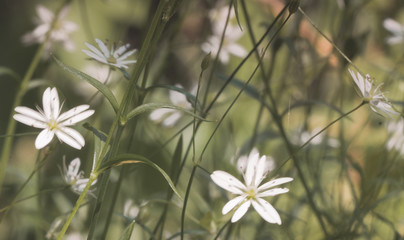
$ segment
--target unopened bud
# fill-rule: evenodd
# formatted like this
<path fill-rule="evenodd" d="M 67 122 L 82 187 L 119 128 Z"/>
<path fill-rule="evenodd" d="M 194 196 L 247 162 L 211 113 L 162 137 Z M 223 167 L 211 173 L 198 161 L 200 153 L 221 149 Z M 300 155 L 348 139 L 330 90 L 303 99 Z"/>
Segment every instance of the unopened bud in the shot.
<path fill-rule="evenodd" d="M 209 66 L 211 55 L 211 53 L 210 53 L 206 55 L 203 60 L 201 64 L 201 67 L 202 71 L 205 71 Z"/>
<path fill-rule="evenodd" d="M 289 12 L 290 14 L 294 14 L 299 8 L 300 4 L 300 0 L 290 0 L 289 7 Z"/>

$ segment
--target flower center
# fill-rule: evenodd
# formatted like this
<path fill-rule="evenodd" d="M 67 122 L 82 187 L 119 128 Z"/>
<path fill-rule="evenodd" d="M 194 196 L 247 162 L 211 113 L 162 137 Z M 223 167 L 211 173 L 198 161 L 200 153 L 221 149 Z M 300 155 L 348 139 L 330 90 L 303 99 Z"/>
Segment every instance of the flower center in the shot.
<path fill-rule="evenodd" d="M 48 126 L 50 130 L 54 130 L 54 129 L 58 128 L 58 122 L 55 120 L 51 119 L 48 123 Z"/>
<path fill-rule="evenodd" d="M 255 199 L 256 195 L 256 189 L 254 188 L 249 188 L 250 189 L 247 189 L 246 193 L 247 195 L 247 199 Z"/>
<path fill-rule="evenodd" d="M 115 64 L 117 63 L 116 58 L 115 58 L 112 56 L 107 59 L 108 63 Z"/>

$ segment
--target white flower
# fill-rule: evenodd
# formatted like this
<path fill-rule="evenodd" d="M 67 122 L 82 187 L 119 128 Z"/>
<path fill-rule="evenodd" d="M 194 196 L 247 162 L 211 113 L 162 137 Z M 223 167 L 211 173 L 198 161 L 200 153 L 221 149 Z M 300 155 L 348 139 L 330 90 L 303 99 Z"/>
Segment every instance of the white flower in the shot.
<path fill-rule="evenodd" d="M 163 126 L 170 127 L 174 126 L 181 117 L 182 116 L 182 112 L 174 109 L 162 108 L 161 109 L 157 109 L 151 112 L 149 118 L 153 121 L 159 122 L 162 121 Z M 172 104 L 179 107 L 190 110 L 192 106 L 188 101 L 185 95 L 184 94 L 173 90 L 169 92 L 169 97 Z M 178 84 L 174 85 L 178 88 L 182 88 L 182 86 Z"/>
<path fill-rule="evenodd" d="M 77 30 L 77 25 L 73 22 L 62 20 L 66 17 L 68 10 L 68 6 L 62 9 L 55 26 L 50 35 L 49 40 L 46 44 L 46 49 L 49 53 L 53 43 L 61 43 L 66 50 L 70 51 L 74 50 L 75 46 L 73 42 L 70 40 L 69 35 L 73 32 Z M 33 31 L 26 34 L 22 37 L 22 43 L 29 44 L 42 43 L 45 39 L 46 34 L 50 30 L 51 24 L 54 18 L 54 14 L 49 10 L 41 5 L 39 5 L 35 8 L 39 19 L 34 19 L 37 26 Z"/>
<path fill-rule="evenodd" d="M 384 26 L 386 30 L 390 31 L 393 35 L 393 36 L 387 38 L 387 40 L 386 40 L 388 44 L 396 44 L 400 43 L 404 41 L 404 26 L 399 23 L 396 21 L 390 18 L 388 18 L 383 21 L 383 26 Z"/>
<path fill-rule="evenodd" d="M 300 146 L 304 144 L 311 138 L 321 131 L 321 128 L 316 128 L 311 131 L 303 131 L 299 130 L 298 133 L 294 134 L 291 139 L 292 143 Z M 322 132 L 322 133 L 318 135 L 311 140 L 309 144 L 312 145 L 319 145 L 326 141 L 326 144 L 331 147 L 335 148 L 340 146 L 339 142 L 337 139 L 333 138 L 327 138 L 325 141 L 324 136 L 325 132 Z"/>
<path fill-rule="evenodd" d="M 75 158 L 75 159 L 71 161 L 68 167 L 66 166 L 65 159 L 63 159 L 63 173 L 65 182 L 70 185 L 72 190 L 77 193 L 80 194 L 82 193 L 89 180 L 88 178 L 84 178 L 84 172 L 79 170 L 81 169 L 80 168 L 81 162 L 79 158 Z M 92 186 L 96 184 L 97 180 L 96 180 L 90 185 Z M 94 162 L 93 164 L 93 169 L 94 167 Z"/>
<path fill-rule="evenodd" d="M 124 206 L 123 215 L 128 217 L 132 219 L 135 219 L 138 215 L 140 211 L 140 206 L 134 203 L 133 200 L 129 199 L 127 199 L 124 204 Z M 142 205 L 144 205 L 143 203 Z"/>
<path fill-rule="evenodd" d="M 121 46 L 115 50 L 115 44 L 112 45 L 111 50 L 108 49 L 105 43 L 98 39 L 95 40 L 99 47 L 99 49 L 85 41 L 85 45 L 92 51 L 86 50 L 81 50 L 86 54 L 95 60 L 101 63 L 116 67 L 117 68 L 128 68 L 127 64 L 132 64 L 136 63 L 136 60 L 124 60 L 136 52 L 137 50 L 135 49 L 128 51 L 130 44 L 126 44 Z"/>
<path fill-rule="evenodd" d="M 265 221 L 272 223 L 281 224 L 281 219 L 275 208 L 268 202 L 261 197 L 275 196 L 290 191 L 286 188 L 271 188 L 281 184 L 289 182 L 293 180 L 293 178 L 287 177 L 275 179 L 261 185 L 262 180 L 267 176 L 266 167 L 266 156 L 259 157 L 259 153 L 256 153 L 248 157 L 248 164 L 243 175 L 245 183 L 245 185 L 229 173 L 222 171 L 214 171 L 211 175 L 211 179 L 220 187 L 234 194 L 240 195 L 227 202 L 222 210 L 222 214 L 226 214 L 235 208 L 237 208 L 232 217 L 230 222 L 236 222 L 245 214 L 251 205 Z"/>
<path fill-rule="evenodd" d="M 206 42 L 201 45 L 202 50 L 207 53 L 211 52 L 212 56 L 216 56 L 219 49 L 222 36 L 224 30 L 229 6 L 221 8 L 220 10 L 214 10 L 210 12 L 210 17 L 212 24 L 212 35 L 208 38 Z M 229 20 L 225 34 L 224 39 L 220 53 L 219 58 L 222 63 L 228 63 L 230 58 L 230 54 L 240 57 L 244 57 L 247 53 L 243 46 L 236 43 L 239 38 L 244 34 L 237 26 L 232 25 Z"/>
<path fill-rule="evenodd" d="M 16 120 L 27 125 L 38 128 L 44 128 L 37 137 L 35 142 L 35 146 L 38 150 L 49 144 L 55 135 L 57 136 L 59 140 L 77 149 L 81 149 L 85 144 L 85 140 L 79 132 L 73 129 L 68 127 L 87 118 L 93 114 L 95 110 L 88 110 L 90 105 L 82 105 L 75 107 L 60 115 L 61 108 L 58 95 L 56 88 L 52 88 L 48 87 L 43 94 L 43 109 L 37 107 L 38 112 L 28 107 L 20 106 L 16 107 L 14 111 L 18 112 L 12 117 Z"/>
<path fill-rule="evenodd" d="M 358 87 L 360 91 L 364 101 L 370 104 L 371 109 L 375 112 L 390 117 L 393 115 L 400 115 L 391 106 L 388 100 L 380 90 L 381 84 L 375 87 L 368 73 L 364 79 L 362 75 L 358 72 L 356 77 L 355 72 L 350 69 L 348 69 L 354 81 Z"/>
<path fill-rule="evenodd" d="M 404 121 L 401 117 L 399 121 L 394 122 L 392 121 L 387 124 L 387 130 L 389 134 L 389 138 L 386 144 L 386 149 L 390 150 L 394 149 L 402 155 L 404 155 Z"/>

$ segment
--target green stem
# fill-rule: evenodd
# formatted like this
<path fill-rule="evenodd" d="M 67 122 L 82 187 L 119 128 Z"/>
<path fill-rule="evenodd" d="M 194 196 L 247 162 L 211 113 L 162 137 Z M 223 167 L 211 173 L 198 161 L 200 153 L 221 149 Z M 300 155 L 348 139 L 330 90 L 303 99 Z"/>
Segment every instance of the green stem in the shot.
<path fill-rule="evenodd" d="M 129 85 L 125 93 L 117 113 L 111 127 L 104 147 L 102 150 L 91 175 L 96 177 L 100 174 L 98 171 L 101 164 L 108 151 L 108 147 L 112 141 L 114 136 L 114 142 L 118 143 L 121 136 L 115 133 L 120 123 L 120 119 L 128 110 L 129 104 L 133 98 L 134 93 L 136 90 L 136 84 L 146 64 L 148 63 L 151 54 L 165 26 L 175 8 L 168 8 L 175 6 L 176 0 L 172 1 L 160 1 L 158 8 L 140 51 L 139 56 L 139 60 L 135 66 L 134 73 L 129 81 Z M 91 184 L 95 179 L 89 182 L 76 202 L 76 204 L 68 219 L 65 223 L 61 231 L 58 236 L 58 239 L 62 239 L 66 231 L 91 185 Z M 104 195 L 96 200 L 101 203 L 105 194 L 107 184 L 105 184 L 100 191 Z M 115 149 L 110 149 L 112 154 Z M 108 176 L 106 176 L 105 182 L 108 180 Z M 114 157 L 113 153 L 110 157 Z"/>
<path fill-rule="evenodd" d="M 219 237 L 226 227 L 229 226 L 231 221 L 229 219 L 222 227 L 218 232 L 214 238 L 214 240 L 220 239 L 219 238 Z"/>
<path fill-rule="evenodd" d="M 70 0 L 64 0 L 56 12 L 53 20 L 52 21 L 50 29 L 47 33 L 44 40 L 40 46 L 35 54 L 33 59 L 18 89 L 14 99 L 12 108 L 14 112 L 14 110 L 17 106 L 21 105 L 22 99 L 26 92 L 28 88 L 29 81 L 31 80 L 34 73 L 36 69 L 39 64 L 45 48 L 45 46 L 48 42 L 52 31 L 55 27 L 60 13 L 63 8 Z M 10 157 L 11 147 L 14 139 L 14 135 L 16 127 L 16 122 L 13 118 L 13 113 L 11 113 L 9 117 L 8 124 L 6 132 L 7 138 L 5 139 L 3 147 L 1 151 L 0 166 L 0 189 L 3 184 L 4 176 L 8 161 Z"/>
<path fill-rule="evenodd" d="M 57 240 L 62 240 L 64 235 L 68 228 L 70 224 L 81 205 L 81 204 L 86 196 L 86 194 L 90 188 L 92 183 L 97 179 L 98 175 L 99 174 L 92 173 L 87 184 L 82 193 L 77 200 L 75 205 L 72 211 L 62 229 L 58 235 Z"/>
<path fill-rule="evenodd" d="M 185 239 L 184 238 L 184 230 L 185 216 L 186 208 L 189 197 L 192 184 L 197 167 L 196 163 L 193 167 L 191 174 L 186 191 L 186 194 L 184 198 L 184 202 L 181 217 L 181 240 Z"/>

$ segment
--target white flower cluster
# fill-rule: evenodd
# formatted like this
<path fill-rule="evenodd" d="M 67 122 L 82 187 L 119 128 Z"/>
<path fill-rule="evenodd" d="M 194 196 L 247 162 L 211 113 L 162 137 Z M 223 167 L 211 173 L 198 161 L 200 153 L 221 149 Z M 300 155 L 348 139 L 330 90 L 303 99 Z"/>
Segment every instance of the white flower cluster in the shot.
<path fill-rule="evenodd" d="M 215 184 L 228 191 L 239 196 L 235 197 L 225 204 L 222 210 L 222 214 L 226 214 L 235 209 L 236 209 L 231 219 L 231 222 L 235 222 L 241 219 L 252 205 L 259 215 L 267 222 L 272 223 L 281 224 L 281 219 L 277 211 L 270 203 L 263 199 L 263 197 L 274 196 L 285 193 L 289 191 L 287 188 L 273 188 L 273 187 L 292 181 L 294 179 L 289 177 L 277 178 L 263 184 L 260 183 L 265 179 L 270 167 L 267 162 L 267 157 L 265 156 L 260 157 L 258 152 L 255 150 L 250 153 L 247 159 L 247 165 L 243 173 L 244 180 L 245 184 L 241 182 L 236 178 L 230 174 L 224 171 L 215 171 L 211 174 L 211 178 Z"/>
<path fill-rule="evenodd" d="M 69 9 L 68 7 L 64 7 L 58 17 L 55 27 L 50 34 L 49 40 L 46 44 L 46 48 L 49 53 L 54 43 L 61 43 L 64 48 L 69 51 L 74 50 L 75 46 L 74 42 L 70 38 L 71 33 L 77 30 L 77 25 L 73 22 L 65 20 Z M 54 15 L 49 9 L 39 4 L 36 8 L 38 18 L 34 20 L 34 21 L 37 26 L 33 31 L 26 34 L 22 37 L 22 42 L 28 45 L 33 44 L 42 43 L 45 39 L 46 35 L 51 28 L 52 21 L 54 20 Z"/>

